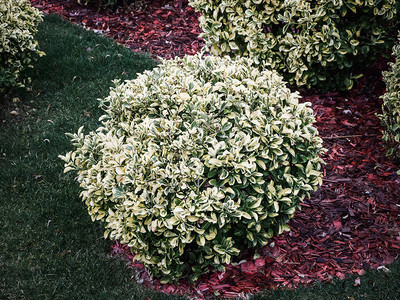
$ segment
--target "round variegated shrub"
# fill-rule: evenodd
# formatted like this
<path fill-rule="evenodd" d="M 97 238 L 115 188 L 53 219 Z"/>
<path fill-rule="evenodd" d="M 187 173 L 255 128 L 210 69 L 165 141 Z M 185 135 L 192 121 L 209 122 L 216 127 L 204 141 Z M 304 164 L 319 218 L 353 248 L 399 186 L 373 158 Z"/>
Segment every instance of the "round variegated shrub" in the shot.
<path fill-rule="evenodd" d="M 322 89 L 332 89 L 343 90 L 351 88 L 355 79 L 360 76 L 359 71 L 361 65 L 367 64 L 393 45 L 394 41 L 392 37 L 399 25 L 400 1 L 392 0 L 373 1 L 367 0 L 324 0 L 320 1 L 306 0 L 265 1 L 259 0 L 189 0 L 190 5 L 202 13 L 200 20 L 207 51 L 215 55 L 238 55 L 252 57 L 258 65 L 278 70 L 291 85 L 304 86 L 315 86 Z"/>
<path fill-rule="evenodd" d="M 20 76 L 20 72 L 25 68 L 29 66 L 36 55 L 43 55 L 44 53 L 38 50 L 38 44 L 33 35 L 37 32 L 37 26 L 42 20 L 42 15 L 37 9 L 32 7 L 29 1 L 25 0 L 2 0 L 0 3 L 0 87 L 0 93 L 4 93 L 10 87 L 23 85 L 18 80 Z"/>
<path fill-rule="evenodd" d="M 253 69 L 251 60 L 244 58 L 237 59 L 210 57 L 203 58 L 199 55 L 162 62 L 160 66 L 141 75 L 137 79 L 117 85 L 102 102 L 106 114 L 101 118 L 103 126 L 85 136 L 82 129 L 71 137 L 76 149 L 62 158 L 66 161 L 65 170 L 77 170 L 79 183 L 83 189 L 82 196 L 93 220 L 104 220 L 106 229 L 105 235 L 129 245 L 152 274 L 166 281 L 174 280 L 191 272 L 194 279 L 211 266 L 219 270 L 243 249 L 265 245 L 272 236 L 289 229 L 286 223 L 300 207 L 300 202 L 321 183 L 320 165 L 322 161 L 319 156 L 324 150 L 314 123 L 313 112 L 308 103 L 298 103 L 299 95 L 290 91 L 275 72 Z"/>
<path fill-rule="evenodd" d="M 386 93 L 382 96 L 383 102 L 383 113 L 380 117 L 382 123 L 385 127 L 383 134 L 383 138 L 388 146 L 387 154 L 392 157 L 400 160 L 400 31 L 398 36 L 399 40 L 398 44 L 393 47 L 393 55 L 395 58 L 395 62 L 389 64 L 392 69 L 383 73 L 384 82 L 386 83 Z"/>

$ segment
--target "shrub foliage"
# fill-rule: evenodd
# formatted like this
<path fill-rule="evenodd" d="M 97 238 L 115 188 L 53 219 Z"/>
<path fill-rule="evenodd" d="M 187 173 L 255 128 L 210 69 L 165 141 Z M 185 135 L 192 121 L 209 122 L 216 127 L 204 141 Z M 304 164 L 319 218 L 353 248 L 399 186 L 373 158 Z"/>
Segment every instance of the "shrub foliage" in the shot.
<path fill-rule="evenodd" d="M 383 113 L 380 117 L 382 123 L 385 127 L 383 134 L 383 139 L 388 145 L 388 150 L 387 154 L 397 159 L 400 159 L 400 33 L 399 31 L 398 40 L 398 44 L 393 47 L 393 55 L 395 58 L 395 62 L 389 64 L 391 68 L 390 70 L 383 73 L 384 82 L 386 83 L 386 93 L 382 96 L 383 102 Z"/>
<path fill-rule="evenodd" d="M 244 1 L 234 0 L 189 0 L 190 4 L 202 13 L 200 24 L 204 32 L 203 37 L 206 43 L 206 49 L 216 55 L 239 55 L 251 57 L 257 62 L 280 72 L 291 85 L 317 86 L 322 89 L 351 89 L 354 80 L 360 76 L 355 69 L 355 63 L 359 66 L 375 59 L 379 53 L 392 47 L 394 40 L 389 38 L 396 33 L 394 29 L 398 26 L 398 13 L 400 2 L 395 0 L 372 1 L 368 0 L 324 0 L 320 1 L 302 0 L 271 1 L 251 0 Z"/>
<path fill-rule="evenodd" d="M 9 88 L 15 86 L 21 86 L 22 84 L 19 80 L 20 72 L 25 68 L 30 66 L 35 55 L 43 55 L 44 53 L 38 50 L 38 44 L 33 35 L 37 32 L 37 26 L 42 20 L 41 12 L 31 6 L 29 1 L 25 0 L 7 0 L 5 1 L 0 1 L 0 63 L 1 67 L 0 74 L 0 93 L 4 93 Z"/>
<path fill-rule="evenodd" d="M 272 71 L 260 71 L 252 67 L 253 62 L 249 58 L 209 57 L 203 58 L 199 55 L 162 62 L 159 67 L 140 75 L 137 79 L 118 84 L 102 102 L 106 114 L 101 118 L 102 126 L 85 136 L 82 127 L 77 134 L 70 134 L 75 150 L 61 157 L 66 162 L 64 171 L 77 170 L 83 199 L 93 220 L 105 221 L 105 235 L 129 245 L 140 260 L 150 269 L 152 274 L 169 281 L 182 277 L 192 269 L 194 279 L 211 266 L 219 270 L 243 249 L 265 245 L 273 235 L 289 229 L 286 223 L 300 207 L 300 202 L 321 183 L 320 165 L 322 161 L 319 156 L 324 150 L 315 126 L 313 112 L 308 103 L 298 103 L 299 95 L 286 88 L 282 78 Z"/>

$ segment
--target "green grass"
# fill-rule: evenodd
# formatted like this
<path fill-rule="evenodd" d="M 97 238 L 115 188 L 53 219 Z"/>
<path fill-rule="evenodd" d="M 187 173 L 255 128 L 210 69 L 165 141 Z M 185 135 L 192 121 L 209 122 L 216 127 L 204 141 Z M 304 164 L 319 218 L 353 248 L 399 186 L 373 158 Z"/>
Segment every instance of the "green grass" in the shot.
<path fill-rule="evenodd" d="M 5 117 L 0 125 L 0 299 L 148 299 L 163 299 L 174 298 L 144 288 L 132 281 L 133 271 L 125 266 L 124 262 L 109 255 L 111 242 L 103 239 L 103 229 L 100 223 L 92 223 L 84 205 L 79 198 L 79 189 L 73 174 L 63 174 L 63 163 L 57 156 L 72 149 L 65 132 L 76 132 L 81 125 L 85 125 L 86 131 L 93 130 L 98 126 L 98 117 L 102 114 L 96 99 L 106 97 L 114 78 L 131 79 L 139 72 L 152 68 L 156 63 L 147 57 L 137 55 L 107 39 L 68 23 L 55 16 L 48 16 L 40 27 L 38 38 L 41 49 L 48 54 L 39 60 L 33 69 L 28 72 L 32 80 L 32 90 L 28 92 L 22 90 L 16 91 L 14 97 L 21 99 L 8 106 L 4 104 L 0 108 Z M 400 264 L 392 264 L 390 273 L 372 272 L 361 278 L 361 287 L 354 287 L 354 278 L 292 291 L 267 291 L 255 298 L 260 299 L 338 299 L 397 299 L 400 289 L 399 278 Z M 18 117 L 10 115 L 9 111 L 18 109 Z"/>

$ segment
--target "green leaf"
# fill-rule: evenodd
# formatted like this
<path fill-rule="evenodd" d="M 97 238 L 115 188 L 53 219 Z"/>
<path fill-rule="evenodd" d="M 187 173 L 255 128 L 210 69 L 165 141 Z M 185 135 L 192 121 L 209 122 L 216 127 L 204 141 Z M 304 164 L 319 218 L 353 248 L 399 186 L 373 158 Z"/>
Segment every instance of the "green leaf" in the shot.
<path fill-rule="evenodd" d="M 296 209 L 294 208 L 296 207 L 291 207 L 291 208 L 284 210 L 284 212 L 285 214 L 290 215 L 294 214 Z"/>
<path fill-rule="evenodd" d="M 266 170 L 267 168 L 265 163 L 263 162 L 265 161 L 260 160 L 256 160 L 257 165 L 259 165 L 259 166 L 262 170 Z"/>
<path fill-rule="evenodd" d="M 276 214 L 277 213 L 279 212 L 279 203 L 276 201 L 273 202 L 273 203 Z"/>
<path fill-rule="evenodd" d="M 211 179 L 209 182 L 210 185 L 217 187 L 219 187 L 219 182 L 215 179 Z"/>
<path fill-rule="evenodd" d="M 205 244 L 205 237 L 202 235 L 198 235 L 196 239 L 197 244 L 200 246 L 204 246 Z"/>
<path fill-rule="evenodd" d="M 220 172 L 220 180 L 224 180 L 225 179 L 229 176 L 229 172 L 225 169 L 222 169 Z"/>
<path fill-rule="evenodd" d="M 232 127 L 232 123 L 230 122 L 226 122 L 222 127 L 222 131 L 229 131 Z"/>
<path fill-rule="evenodd" d="M 246 213 L 248 212 L 242 211 L 241 214 L 244 218 L 251 220 L 253 218 L 249 215 L 251 214 Z"/>
<path fill-rule="evenodd" d="M 218 173 L 218 169 L 215 169 L 215 168 L 211 170 L 207 173 L 207 177 L 210 178 L 216 177 L 214 176 Z"/>
<path fill-rule="evenodd" d="M 118 187 L 114 187 L 113 190 L 113 196 L 116 198 L 122 198 L 125 194 L 123 190 L 124 189 L 122 189 Z"/>
<path fill-rule="evenodd" d="M 217 230 L 210 230 L 207 234 L 206 232 L 205 238 L 208 240 L 212 240 L 216 237 L 217 233 Z"/>
<path fill-rule="evenodd" d="M 264 191 L 260 186 L 256 185 L 254 186 L 252 186 L 255 192 L 256 192 L 260 194 L 264 194 Z"/>
<path fill-rule="evenodd" d="M 292 191 L 291 188 L 287 188 L 280 190 L 278 193 L 277 197 L 280 198 L 283 196 L 285 196 L 291 194 Z"/>
<path fill-rule="evenodd" d="M 358 40 L 356 40 L 352 39 L 354 40 L 350 40 L 350 44 L 354 47 L 358 46 L 360 44 Z"/>
<path fill-rule="evenodd" d="M 274 186 L 274 182 L 271 180 L 267 187 L 269 191 L 272 195 L 276 195 L 276 190 Z"/>

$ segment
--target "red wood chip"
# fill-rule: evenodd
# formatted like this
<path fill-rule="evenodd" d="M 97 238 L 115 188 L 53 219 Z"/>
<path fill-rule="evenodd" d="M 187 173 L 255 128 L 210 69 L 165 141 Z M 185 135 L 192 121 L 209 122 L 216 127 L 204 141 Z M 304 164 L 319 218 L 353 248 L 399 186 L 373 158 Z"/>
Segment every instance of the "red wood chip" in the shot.
<path fill-rule="evenodd" d="M 261 267 L 265 265 L 265 259 L 263 258 L 259 258 L 255 260 L 255 264 L 257 267 Z"/>
<path fill-rule="evenodd" d="M 241 271 L 245 273 L 249 273 L 257 271 L 257 266 L 253 263 L 255 262 L 247 261 L 249 262 L 242 263 L 240 266 Z"/>

